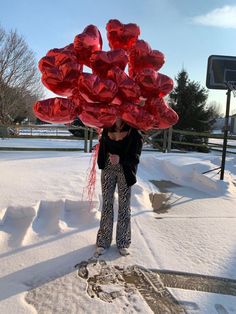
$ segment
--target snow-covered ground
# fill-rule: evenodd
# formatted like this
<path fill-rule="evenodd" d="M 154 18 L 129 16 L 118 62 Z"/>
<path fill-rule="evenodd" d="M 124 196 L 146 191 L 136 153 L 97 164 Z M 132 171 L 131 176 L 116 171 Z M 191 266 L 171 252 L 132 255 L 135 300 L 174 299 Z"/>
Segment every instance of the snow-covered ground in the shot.
<path fill-rule="evenodd" d="M 101 209 L 100 174 L 98 169 L 95 196 L 91 205 L 86 195 L 87 177 L 91 155 L 80 152 L 15 152 L 0 151 L 0 266 L 0 313 L 111 313 L 152 313 L 146 302 L 135 289 L 128 293 L 122 285 L 112 302 L 96 297 L 92 298 L 87 291 L 89 280 L 76 277 L 74 265 L 83 261 L 87 261 L 93 256 Z M 173 153 L 167 154 L 148 152 L 143 152 L 138 172 L 138 181 L 132 191 L 132 242 L 129 256 L 121 257 L 117 251 L 114 240 L 112 246 L 102 257 L 111 268 L 117 265 L 121 267 L 137 265 L 150 269 L 174 271 L 236 279 L 236 155 L 227 156 L 225 177 L 224 181 L 219 181 L 219 174 L 215 171 L 203 175 L 202 172 L 220 166 L 221 158 L 220 154 L 182 153 Z M 188 313 L 236 313 L 236 296 L 174 288 L 170 288 L 171 293 L 185 308 Z M 151 193 L 168 198 L 166 209 L 158 212 L 154 212 L 150 198 Z M 77 141 L 49 141 L 49 145 L 78 145 Z M 164 190 L 159 191 L 160 181 L 169 183 Z M 29 299 L 40 300 L 38 305 L 29 304 Z M 42 146 L 41 140 L 32 140 L 34 145 Z M 106 286 L 107 291 L 118 288 L 111 284 Z M 30 141 L 24 139 L 22 143 L 27 146 L 33 145 Z M 33 295 L 26 294 L 32 287 L 36 289 Z M 1 140 L 1 145 L 8 143 L 12 140 Z M 114 209 L 117 213 L 117 193 Z M 90 265 L 90 274 L 95 271 Z M 48 289 L 46 294 L 44 286 Z M 50 307 L 53 303 L 54 310 Z"/>
<path fill-rule="evenodd" d="M 48 139 L 42 138 L 38 139 L 34 138 L 30 138 L 26 139 L 22 138 L 3 138 L 5 139 L 0 139 L 0 147 L 27 147 L 34 148 L 32 147 L 47 148 L 83 148 L 84 146 L 84 141 L 75 139 L 51 139 L 53 138 Z"/>
<path fill-rule="evenodd" d="M 228 151 L 236 153 L 236 140 L 229 140 L 227 141 Z M 209 144 L 212 144 L 223 145 L 223 139 L 216 139 L 212 138 L 210 139 L 209 140 Z M 215 149 L 223 150 L 222 149 L 222 147 L 216 146 Z"/>

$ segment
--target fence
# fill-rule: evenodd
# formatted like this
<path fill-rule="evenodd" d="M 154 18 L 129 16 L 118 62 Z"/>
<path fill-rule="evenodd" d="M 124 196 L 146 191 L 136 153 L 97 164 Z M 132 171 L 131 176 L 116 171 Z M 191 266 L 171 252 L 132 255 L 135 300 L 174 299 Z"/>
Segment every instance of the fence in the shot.
<path fill-rule="evenodd" d="M 93 138 L 96 133 L 92 128 L 84 127 L 79 127 L 59 125 L 58 126 L 48 125 L 10 125 L 6 126 L 0 126 L 0 137 L 5 138 L 33 138 L 56 139 L 84 140 L 84 144 L 83 148 L 50 148 L 8 147 L 0 147 L 0 150 L 47 150 L 70 151 L 78 151 L 91 152 L 93 145 Z M 143 150 L 151 150 L 156 151 L 169 152 L 176 146 L 186 147 L 186 151 L 191 147 L 208 151 L 210 150 L 215 151 L 222 151 L 222 144 L 208 141 L 210 140 L 219 139 L 223 140 L 223 135 L 200 132 L 187 131 L 170 128 L 166 130 L 160 130 L 153 132 L 148 132 L 144 134 L 144 141 L 146 145 Z M 236 144 L 230 142 L 227 146 L 227 152 L 229 153 L 236 154 Z M 80 130 L 84 135 L 80 137 L 74 135 L 68 131 L 68 127 L 71 130 Z M 228 141 L 236 141 L 236 135 L 228 135 Z M 194 142 L 185 140 L 190 137 L 195 137 L 200 142 Z M 175 139 L 177 134 L 178 140 Z"/>
<path fill-rule="evenodd" d="M 0 136 L 2 139 L 15 138 L 28 139 L 32 138 L 37 139 L 54 139 L 77 140 L 83 140 L 84 144 L 83 148 L 50 148 L 46 147 L 42 148 L 34 147 L 10 147 L 5 145 L 0 147 L 0 150 L 13 150 L 36 151 L 78 151 L 91 152 L 93 144 L 93 136 L 94 132 L 92 128 L 84 127 L 79 127 L 59 125 L 56 126 L 52 125 L 9 125 L 5 126 L 0 126 Z M 75 131 L 80 131 L 85 135 L 78 137 L 69 132 L 68 128 Z"/>
<path fill-rule="evenodd" d="M 203 132 L 199 132 L 180 130 L 169 128 L 171 129 L 163 130 L 162 134 L 157 132 L 151 135 L 152 142 L 155 147 L 163 152 L 169 152 L 175 148 L 182 150 L 182 151 L 197 150 L 205 152 L 212 151 L 217 151 L 222 152 L 223 143 L 216 142 L 215 140 L 224 140 L 223 134 L 215 134 Z M 236 142 L 234 142 L 236 139 L 236 135 L 228 135 L 228 139 L 227 152 L 229 153 L 236 154 Z"/>
<path fill-rule="evenodd" d="M 195 143 L 182 141 L 178 141 L 172 140 L 170 145 L 175 144 L 180 144 L 188 146 L 196 147 L 205 149 L 207 152 L 208 150 L 215 151 L 222 151 L 223 143 L 215 143 L 211 140 L 217 139 L 223 141 L 224 137 L 223 138 L 223 134 L 214 134 L 202 132 L 185 131 L 181 130 L 174 130 L 173 128 L 173 133 L 185 136 L 197 137 L 197 139 L 202 141 L 202 143 Z M 228 138 L 227 151 L 229 153 L 236 154 L 236 142 L 233 142 L 234 141 L 236 140 L 236 136 L 234 135 L 228 135 L 227 140 Z M 234 145 L 230 144 L 228 144 L 232 141 Z"/>

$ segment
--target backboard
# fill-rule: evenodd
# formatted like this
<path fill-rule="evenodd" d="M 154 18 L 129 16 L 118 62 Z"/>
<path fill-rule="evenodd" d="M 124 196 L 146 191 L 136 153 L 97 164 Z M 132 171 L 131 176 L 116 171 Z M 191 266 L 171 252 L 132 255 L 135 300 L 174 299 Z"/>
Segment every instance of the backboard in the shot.
<path fill-rule="evenodd" d="M 206 82 L 206 86 L 210 89 L 218 89 L 225 90 L 229 88 L 227 84 L 228 83 L 232 83 L 230 84 L 236 85 L 236 56 L 235 56 L 210 55 L 208 59 L 207 73 Z"/>

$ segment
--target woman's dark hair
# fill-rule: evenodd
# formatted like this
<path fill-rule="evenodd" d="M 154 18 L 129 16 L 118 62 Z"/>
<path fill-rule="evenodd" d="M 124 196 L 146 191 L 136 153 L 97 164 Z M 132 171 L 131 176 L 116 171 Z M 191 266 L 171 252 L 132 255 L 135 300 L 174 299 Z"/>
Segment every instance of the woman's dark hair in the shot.
<path fill-rule="evenodd" d="M 131 127 L 131 126 L 126 123 L 123 124 L 125 125 L 123 125 L 121 130 L 119 131 L 129 131 Z M 113 125 L 109 128 L 107 128 L 108 132 L 112 132 L 110 133 L 115 132 L 118 131 L 116 129 L 116 125 L 115 124 Z"/>

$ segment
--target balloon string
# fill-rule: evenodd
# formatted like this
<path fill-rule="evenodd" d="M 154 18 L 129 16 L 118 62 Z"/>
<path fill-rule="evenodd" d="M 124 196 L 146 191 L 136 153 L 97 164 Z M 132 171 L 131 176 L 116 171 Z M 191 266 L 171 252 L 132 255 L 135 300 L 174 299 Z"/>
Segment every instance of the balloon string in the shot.
<path fill-rule="evenodd" d="M 96 167 L 97 159 L 100 143 L 99 143 L 95 145 L 94 148 L 91 158 L 92 164 L 89 174 L 88 179 L 87 192 L 88 200 L 89 200 L 91 204 L 95 193 L 96 177 Z"/>
<path fill-rule="evenodd" d="M 87 198 L 89 201 L 91 206 L 95 192 L 96 180 L 96 168 L 97 160 L 100 144 L 100 142 L 94 146 L 90 161 L 90 167 L 88 170 L 88 172 L 86 180 L 88 183 L 86 187 L 87 194 Z M 84 195 L 85 189 L 84 187 L 82 195 L 82 200 L 84 199 Z M 98 135 L 100 135 L 101 131 L 101 129 L 99 129 L 98 131 L 97 129 Z"/>

